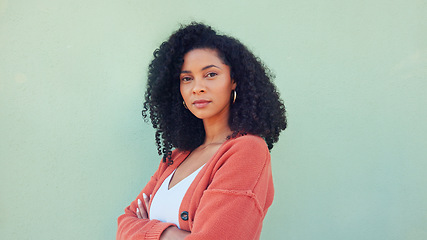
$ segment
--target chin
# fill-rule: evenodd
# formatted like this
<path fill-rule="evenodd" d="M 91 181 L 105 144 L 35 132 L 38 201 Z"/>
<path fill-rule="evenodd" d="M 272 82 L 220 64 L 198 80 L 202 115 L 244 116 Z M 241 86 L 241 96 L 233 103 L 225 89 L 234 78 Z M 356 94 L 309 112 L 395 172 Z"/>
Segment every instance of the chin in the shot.
<path fill-rule="evenodd" d="M 196 115 L 192 114 L 199 119 L 203 120 L 207 118 L 206 116 L 200 114 Z"/>
<path fill-rule="evenodd" d="M 199 119 L 203 120 L 209 117 L 209 115 L 201 113 L 196 113 L 192 112 L 193 115 Z"/>

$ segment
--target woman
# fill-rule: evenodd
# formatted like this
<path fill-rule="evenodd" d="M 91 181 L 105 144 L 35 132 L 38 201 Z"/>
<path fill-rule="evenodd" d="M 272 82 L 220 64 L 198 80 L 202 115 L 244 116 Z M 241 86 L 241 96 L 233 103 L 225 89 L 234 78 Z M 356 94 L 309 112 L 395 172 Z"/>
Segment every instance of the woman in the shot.
<path fill-rule="evenodd" d="M 179 29 L 154 52 L 154 58 L 149 67 L 148 80 L 143 113 L 145 119 L 149 115 L 156 132 L 155 136 L 159 154 L 163 154 L 163 161 L 148 183 L 138 196 L 118 219 L 117 239 L 259 239 L 263 220 L 268 209 L 272 203 L 274 194 L 269 151 L 278 140 L 280 132 L 286 128 L 285 108 L 271 80 L 271 75 L 259 60 L 242 44 L 234 38 L 218 34 L 207 25 L 196 23 L 192 23 Z"/>

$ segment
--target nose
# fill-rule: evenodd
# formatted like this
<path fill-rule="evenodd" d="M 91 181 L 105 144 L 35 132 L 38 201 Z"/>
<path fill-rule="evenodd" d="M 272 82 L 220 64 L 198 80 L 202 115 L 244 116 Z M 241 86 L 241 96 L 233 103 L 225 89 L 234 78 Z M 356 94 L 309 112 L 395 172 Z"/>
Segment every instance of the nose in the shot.
<path fill-rule="evenodd" d="M 202 93 L 206 91 L 205 87 L 204 80 L 203 78 L 196 78 L 195 80 L 194 78 L 193 94 L 198 94 Z"/>

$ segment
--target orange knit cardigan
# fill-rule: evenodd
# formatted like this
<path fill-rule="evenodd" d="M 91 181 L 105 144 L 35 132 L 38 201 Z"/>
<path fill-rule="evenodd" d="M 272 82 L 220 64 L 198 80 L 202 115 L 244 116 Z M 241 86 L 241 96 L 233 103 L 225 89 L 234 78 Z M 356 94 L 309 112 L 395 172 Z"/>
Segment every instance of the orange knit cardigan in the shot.
<path fill-rule="evenodd" d="M 227 140 L 201 170 L 190 186 L 184 197 L 180 206 L 180 215 L 179 222 L 181 229 L 192 232 L 185 238 L 189 240 L 196 239 L 202 240 L 217 239 L 247 240 L 252 239 L 259 239 L 262 227 L 262 223 L 267 211 L 273 200 L 274 192 L 271 168 L 270 155 L 266 144 L 262 138 L 252 135 L 246 135 Z M 169 165 L 162 162 L 153 176 L 135 200 L 125 209 L 125 213 L 118 218 L 117 239 L 129 240 L 144 239 L 158 239 L 164 230 L 175 224 L 147 219 L 138 219 L 135 212 L 138 198 L 142 200 L 142 193 L 154 196 L 164 180 L 183 162 L 190 152 L 175 150 L 172 154 L 173 164 Z"/>

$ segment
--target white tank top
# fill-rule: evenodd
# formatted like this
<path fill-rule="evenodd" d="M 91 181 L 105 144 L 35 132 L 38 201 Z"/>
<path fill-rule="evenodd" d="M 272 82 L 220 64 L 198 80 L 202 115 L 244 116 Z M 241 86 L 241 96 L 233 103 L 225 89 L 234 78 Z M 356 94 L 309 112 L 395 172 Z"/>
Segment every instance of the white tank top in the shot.
<path fill-rule="evenodd" d="M 155 219 L 164 222 L 175 223 L 180 229 L 179 222 L 179 215 L 180 217 L 179 209 L 183 198 L 186 192 L 193 181 L 201 169 L 204 165 L 198 169 L 194 172 L 178 183 L 170 189 L 168 188 L 170 181 L 176 170 L 173 171 L 164 181 L 156 193 L 151 203 L 150 210 L 150 219 Z"/>

